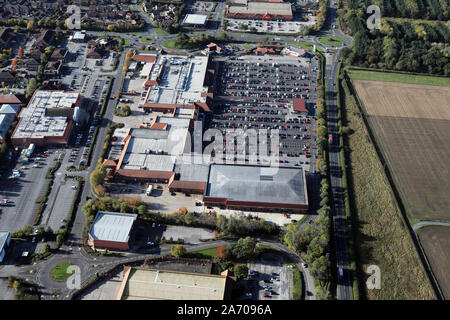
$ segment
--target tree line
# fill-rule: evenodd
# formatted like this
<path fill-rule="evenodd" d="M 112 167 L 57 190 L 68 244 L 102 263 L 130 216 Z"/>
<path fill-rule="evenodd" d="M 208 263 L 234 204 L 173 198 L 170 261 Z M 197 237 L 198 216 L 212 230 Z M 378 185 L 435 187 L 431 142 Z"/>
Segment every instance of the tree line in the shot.
<path fill-rule="evenodd" d="M 331 249 L 330 237 L 331 231 L 331 210 L 329 201 L 330 187 L 328 177 L 328 167 L 327 163 L 328 151 L 328 140 L 327 115 L 325 101 L 325 93 L 323 80 L 324 60 L 323 56 L 319 54 L 320 64 L 321 66 L 318 77 L 322 80 L 318 83 L 317 90 L 316 120 L 317 130 L 316 142 L 317 150 L 317 165 L 321 178 L 320 185 L 320 209 L 317 211 L 318 217 L 309 224 L 304 227 L 298 223 L 291 224 L 287 226 L 287 231 L 284 235 L 284 242 L 297 253 L 301 255 L 303 259 L 309 266 L 310 272 L 316 282 L 316 290 L 315 294 L 318 299 L 329 299 L 331 296 L 329 289 L 331 278 L 331 263 L 329 259 L 329 253 Z"/>
<path fill-rule="evenodd" d="M 348 7 L 352 9 L 357 9 L 362 2 L 366 7 L 373 4 L 380 7 L 382 16 L 385 17 L 410 18 L 415 19 L 438 20 L 443 20 L 441 21 L 449 20 L 449 8 L 450 4 L 448 0 L 370 0 L 360 1 L 358 0 L 348 0 Z"/>

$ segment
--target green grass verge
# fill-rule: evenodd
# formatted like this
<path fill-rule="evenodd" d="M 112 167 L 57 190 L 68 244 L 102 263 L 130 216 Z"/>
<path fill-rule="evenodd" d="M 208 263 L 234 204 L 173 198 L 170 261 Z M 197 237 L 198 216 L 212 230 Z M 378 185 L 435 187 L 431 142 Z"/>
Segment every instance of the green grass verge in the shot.
<path fill-rule="evenodd" d="M 293 293 L 293 300 L 302 300 L 303 298 L 303 284 L 301 274 L 297 267 L 296 268 L 295 264 L 289 264 L 293 266 L 293 289 L 292 287 Z"/>
<path fill-rule="evenodd" d="M 159 35 L 167 35 L 168 33 L 163 30 L 164 29 L 158 28 L 154 28 L 155 33 Z"/>
<path fill-rule="evenodd" d="M 125 46 L 125 47 L 130 45 L 130 40 L 129 39 L 125 39 L 124 42 L 123 46 Z"/>
<path fill-rule="evenodd" d="M 143 43 L 151 43 L 155 41 L 156 40 L 152 37 L 148 36 L 144 37 L 142 37 L 139 41 Z"/>
<path fill-rule="evenodd" d="M 342 39 L 336 36 L 328 35 L 324 36 L 322 36 L 318 38 L 318 42 L 326 46 L 342 46 L 344 43 Z"/>
<path fill-rule="evenodd" d="M 52 280 L 59 282 L 63 282 L 67 280 L 73 273 L 67 273 L 67 268 L 72 264 L 65 262 L 58 264 L 50 271 L 50 276 Z"/>
<path fill-rule="evenodd" d="M 431 76 L 426 76 L 398 73 L 382 72 L 361 70 L 349 69 L 348 71 L 350 76 L 352 80 L 368 80 L 377 81 L 396 82 L 403 83 L 420 84 L 427 85 L 446 86 L 450 86 L 450 78 L 439 77 Z"/>
<path fill-rule="evenodd" d="M 181 47 L 178 47 L 175 42 L 175 40 L 170 40 L 165 42 L 164 41 L 163 46 L 169 49 L 181 49 Z"/>
<path fill-rule="evenodd" d="M 314 46 L 315 45 L 310 43 L 304 42 L 297 42 L 291 41 L 293 42 L 286 42 L 282 43 L 284 44 L 296 47 L 300 47 L 308 50 L 313 51 Z M 322 53 L 324 52 L 320 47 L 316 46 L 316 50 L 322 52 Z"/>

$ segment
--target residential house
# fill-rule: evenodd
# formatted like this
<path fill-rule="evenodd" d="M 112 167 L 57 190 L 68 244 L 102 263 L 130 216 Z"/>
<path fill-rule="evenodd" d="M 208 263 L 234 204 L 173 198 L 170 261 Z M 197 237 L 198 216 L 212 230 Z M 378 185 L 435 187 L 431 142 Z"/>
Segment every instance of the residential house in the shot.
<path fill-rule="evenodd" d="M 46 66 L 44 70 L 44 74 L 47 76 L 59 76 L 60 74 L 61 69 L 62 65 L 62 61 L 61 60 L 58 60 L 54 61 L 49 61 Z"/>
<path fill-rule="evenodd" d="M 103 53 L 102 50 L 96 47 L 93 47 L 89 49 L 86 56 L 88 58 L 97 59 L 101 59 L 103 57 Z"/>
<path fill-rule="evenodd" d="M 45 48 L 51 45 L 52 45 L 55 40 L 56 33 L 52 30 L 44 30 L 37 36 L 35 41 L 34 46 L 42 48 Z"/>
<path fill-rule="evenodd" d="M 68 52 L 67 49 L 63 48 L 58 48 L 57 50 L 56 48 L 50 58 L 51 61 L 61 61 L 64 63 L 66 57 Z"/>
<path fill-rule="evenodd" d="M 15 76 L 11 73 L 13 72 L 7 71 L 0 71 L 0 83 L 3 82 L 6 84 L 10 84 L 15 82 Z"/>
<path fill-rule="evenodd" d="M 7 48 L 10 41 L 14 39 L 16 36 L 16 35 L 11 28 L 2 28 L 0 31 L 0 47 L 3 48 Z"/>

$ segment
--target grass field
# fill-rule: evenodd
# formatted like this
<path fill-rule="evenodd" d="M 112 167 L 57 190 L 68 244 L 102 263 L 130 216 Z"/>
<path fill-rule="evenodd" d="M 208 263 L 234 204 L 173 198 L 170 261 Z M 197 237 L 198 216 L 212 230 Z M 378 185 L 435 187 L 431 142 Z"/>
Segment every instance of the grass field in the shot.
<path fill-rule="evenodd" d="M 178 48 L 175 43 L 175 40 L 170 40 L 163 43 L 164 48 L 165 47 L 171 49 L 178 49 Z"/>
<path fill-rule="evenodd" d="M 159 35 L 166 35 L 169 34 L 160 28 L 154 28 L 155 33 Z"/>
<path fill-rule="evenodd" d="M 368 290 L 365 285 L 367 277 L 361 276 L 363 295 L 369 299 L 378 299 L 395 300 L 436 299 L 435 295 L 410 235 L 401 213 L 373 144 L 370 139 L 362 117 L 355 101 L 346 85 L 341 93 L 346 107 L 346 125 L 350 128 L 350 133 L 347 137 L 349 149 L 349 178 L 352 188 L 352 200 L 358 222 L 355 241 L 357 246 L 359 260 L 363 273 L 371 265 L 377 265 L 381 271 L 381 289 Z"/>
<path fill-rule="evenodd" d="M 324 36 L 322 36 L 318 38 L 318 42 L 326 46 L 342 46 L 344 43 L 342 39 L 336 36 L 328 35 Z"/>
<path fill-rule="evenodd" d="M 350 69 L 349 72 L 351 78 L 355 80 L 361 80 L 384 81 L 395 82 L 417 84 L 429 85 L 442 86 L 450 86 L 450 78 L 427 76 L 422 76 L 397 73 L 378 72 L 372 71 L 358 70 Z"/>
<path fill-rule="evenodd" d="M 56 265 L 50 272 L 50 277 L 55 281 L 59 282 L 63 282 L 67 280 L 73 273 L 67 273 L 67 269 L 71 264 L 66 262 Z"/>
<path fill-rule="evenodd" d="M 216 255 L 217 246 L 213 248 L 205 249 L 204 250 L 196 251 L 189 253 L 188 256 L 192 258 L 203 259 L 211 259 L 215 257 Z"/>
<path fill-rule="evenodd" d="M 308 50 L 313 51 L 313 49 L 314 45 L 310 43 L 304 42 L 284 42 L 284 44 L 296 47 L 300 47 Z M 319 47 L 316 47 L 316 50 L 322 52 L 324 51 Z"/>
<path fill-rule="evenodd" d="M 419 229 L 417 233 L 422 246 L 426 253 L 429 262 L 442 290 L 446 300 L 450 300 L 450 274 L 448 271 L 448 266 L 450 266 L 450 227 L 440 226 L 429 226 Z"/>
<path fill-rule="evenodd" d="M 357 80 L 354 85 L 361 100 L 370 125 L 383 155 L 387 163 L 408 215 L 419 220 L 450 220 L 450 198 L 448 194 L 450 187 L 450 173 L 447 162 L 450 157 L 450 88 L 444 87 Z"/>
<path fill-rule="evenodd" d="M 155 41 L 156 40 L 152 37 L 148 36 L 144 37 L 143 36 L 140 40 L 140 42 L 145 43 L 151 43 Z"/>
<path fill-rule="evenodd" d="M 293 279 L 294 285 L 292 291 L 293 289 L 293 300 L 301 300 L 302 298 L 302 280 L 300 272 L 296 266 L 294 265 L 296 264 L 289 264 L 293 266 Z"/>

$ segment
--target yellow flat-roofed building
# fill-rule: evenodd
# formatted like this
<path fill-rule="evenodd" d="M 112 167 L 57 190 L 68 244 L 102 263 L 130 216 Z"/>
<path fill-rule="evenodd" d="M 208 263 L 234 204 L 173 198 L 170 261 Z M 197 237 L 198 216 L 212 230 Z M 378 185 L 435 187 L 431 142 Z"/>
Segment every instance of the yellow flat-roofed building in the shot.
<path fill-rule="evenodd" d="M 227 289 L 227 274 L 218 275 L 191 273 L 165 270 L 147 269 L 135 267 L 125 267 L 122 284 L 117 296 L 117 300 L 219 300 L 223 300 L 228 296 Z"/>

